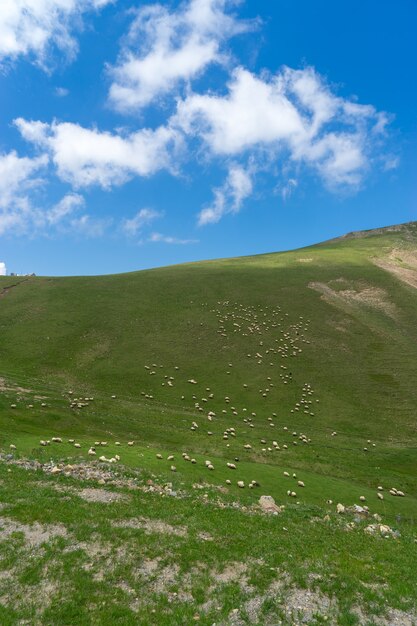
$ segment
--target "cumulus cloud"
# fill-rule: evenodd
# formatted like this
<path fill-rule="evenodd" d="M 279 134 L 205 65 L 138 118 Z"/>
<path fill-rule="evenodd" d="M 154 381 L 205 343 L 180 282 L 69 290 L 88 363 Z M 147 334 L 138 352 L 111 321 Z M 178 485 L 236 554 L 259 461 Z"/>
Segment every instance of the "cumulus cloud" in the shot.
<path fill-rule="evenodd" d="M 44 155 L 35 158 L 19 157 L 15 150 L 8 153 L 0 155 L 0 235 L 15 228 L 20 229 L 25 225 L 32 211 L 30 196 L 30 192 L 42 182 L 38 175 L 48 162 L 48 158 Z"/>
<path fill-rule="evenodd" d="M 156 219 L 162 217 L 162 213 L 152 209 L 144 208 L 139 210 L 133 218 L 123 220 L 122 225 L 122 230 L 129 236 L 136 236 L 145 226 L 150 224 Z"/>
<path fill-rule="evenodd" d="M 84 128 L 77 124 L 55 122 L 49 125 L 38 121 L 27 121 L 20 118 L 14 122 L 24 138 L 50 153 L 53 162 L 61 179 L 70 183 L 77 188 L 98 185 L 107 190 L 114 185 L 121 185 L 135 176 L 149 176 L 164 168 L 174 173 L 173 156 L 181 147 L 181 138 L 179 132 L 172 128 L 162 126 L 154 130 L 144 128 L 125 136 L 97 130 Z"/>
<path fill-rule="evenodd" d="M 34 175 L 47 165 L 48 159 L 45 154 L 35 158 L 19 157 L 14 150 L 6 154 L 0 154 L 0 210 L 6 209 L 12 205 L 19 204 L 25 196 L 26 192 L 34 186 L 39 184 L 40 180 Z"/>
<path fill-rule="evenodd" d="M 186 96 L 178 100 L 176 112 L 157 128 L 142 128 L 133 132 L 108 132 L 68 122 L 47 123 L 18 119 L 14 122 L 24 138 L 48 155 L 62 181 L 68 182 L 76 189 L 96 185 L 108 190 L 135 177 L 149 177 L 164 169 L 174 175 L 179 173 L 183 164 L 203 153 L 206 163 L 211 160 L 227 169 L 226 182 L 213 190 L 214 201 L 198 213 L 198 225 L 220 222 L 224 215 L 239 212 L 245 201 L 253 193 L 259 173 L 266 173 L 275 177 L 275 187 L 286 201 L 300 184 L 304 171 L 312 173 L 331 191 L 358 190 L 372 165 L 378 164 L 386 168 L 395 167 L 397 161 L 384 159 L 381 147 L 389 117 L 370 106 L 339 96 L 312 67 L 296 70 L 285 67 L 275 75 L 263 74 L 257 75 L 239 66 L 232 73 L 226 92 L 195 93 L 189 90 Z M 137 234 L 149 217 L 144 212 L 122 222 L 122 229 L 128 234 Z M 182 12 L 191 11 L 192 7 L 219 6 L 212 0 L 193 1 Z"/>
<path fill-rule="evenodd" d="M 4 262 L 0 262 L 0 276 L 6 276 L 6 264 Z"/>
<path fill-rule="evenodd" d="M 114 0 L 0 0 L 0 62 L 8 60 L 14 60 L 21 56 L 29 56 L 42 66 L 47 67 L 49 63 L 49 55 L 53 48 L 60 50 L 70 60 L 76 55 L 78 47 L 72 32 L 81 26 L 81 18 L 85 12 L 100 9 Z"/>
<path fill-rule="evenodd" d="M 243 68 L 237 68 L 233 73 L 226 95 L 206 94 L 191 94 L 179 103 L 175 122 L 188 136 L 201 138 L 214 157 L 236 157 L 248 154 L 260 156 L 268 154 L 271 161 L 278 162 L 279 156 L 282 162 L 307 165 L 316 171 L 328 187 L 355 186 L 360 184 L 369 165 L 376 135 L 385 125 L 380 123 L 386 115 L 377 112 L 373 106 L 361 105 L 335 95 L 321 77 L 311 68 L 296 70 L 285 68 L 275 76 L 257 76 Z M 214 215 L 225 213 L 214 206 Z M 218 204 L 222 203 L 221 193 Z"/>
<path fill-rule="evenodd" d="M 19 157 L 15 151 L 0 156 L 0 235 L 8 234 L 19 235 L 32 235 L 50 232 L 51 229 L 61 230 L 70 228 L 70 220 L 73 216 L 86 203 L 81 195 L 74 193 L 68 193 L 55 204 L 49 207 L 41 206 L 36 200 L 38 191 L 46 182 L 45 175 L 48 158 L 45 154 L 35 158 Z"/>
<path fill-rule="evenodd" d="M 237 213 L 241 208 L 243 201 L 251 195 L 253 187 L 251 176 L 249 171 L 238 165 L 235 164 L 229 167 L 228 175 L 224 184 L 220 187 L 214 190 L 214 201 L 211 206 L 204 208 L 199 214 L 197 223 L 201 226 L 211 223 L 217 223 L 226 213 Z"/>
<path fill-rule="evenodd" d="M 140 109 L 160 97 L 197 77 L 212 63 L 223 63 L 226 58 L 221 45 L 231 37 L 255 27 L 255 22 L 239 20 L 226 10 L 237 4 L 236 0 L 190 0 L 181 4 L 175 12 L 160 4 L 156 4 L 145 6 L 138 10 L 122 49 L 118 64 L 109 71 L 113 80 L 109 94 L 110 100 L 118 110 L 126 111 Z"/>

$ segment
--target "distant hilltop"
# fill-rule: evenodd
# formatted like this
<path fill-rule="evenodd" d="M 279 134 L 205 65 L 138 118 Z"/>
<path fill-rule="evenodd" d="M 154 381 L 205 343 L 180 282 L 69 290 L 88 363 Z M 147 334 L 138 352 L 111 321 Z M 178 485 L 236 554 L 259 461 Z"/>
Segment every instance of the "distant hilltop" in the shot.
<path fill-rule="evenodd" d="M 401 232 L 406 235 L 413 236 L 417 236 L 417 221 L 410 221 L 410 222 L 367 230 L 353 231 L 338 237 L 334 238 L 328 241 L 342 241 L 340 240 L 370 237 L 380 235 L 382 235 L 393 232 Z"/>

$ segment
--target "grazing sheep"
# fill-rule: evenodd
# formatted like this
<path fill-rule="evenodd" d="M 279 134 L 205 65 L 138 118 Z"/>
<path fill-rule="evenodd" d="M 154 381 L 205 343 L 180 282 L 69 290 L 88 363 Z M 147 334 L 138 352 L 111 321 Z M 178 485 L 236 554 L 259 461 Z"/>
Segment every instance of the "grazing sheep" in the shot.
<path fill-rule="evenodd" d="M 385 499 L 384 498 L 384 495 L 380 492 L 377 492 L 377 497 L 381 500 Z"/>
<path fill-rule="evenodd" d="M 156 454 L 156 458 L 159 459 L 163 459 L 163 458 L 162 454 Z"/>
<path fill-rule="evenodd" d="M 172 472 L 176 472 L 176 467 L 173 465 L 171 465 L 171 468 L 170 468 Z"/>
<path fill-rule="evenodd" d="M 359 499 L 360 499 L 361 502 L 365 502 L 366 501 L 366 497 L 362 495 L 361 495 Z"/>
<path fill-rule="evenodd" d="M 169 455 L 167 458 L 167 460 L 172 461 L 170 460 L 174 460 L 174 455 Z"/>
<path fill-rule="evenodd" d="M 77 448 L 81 448 L 81 444 L 77 443 L 74 443 L 74 447 Z"/>
<path fill-rule="evenodd" d="M 303 481 L 299 480 L 297 484 L 299 485 L 297 486 L 304 487 L 305 487 L 305 485 Z"/>
<path fill-rule="evenodd" d="M 9 446 L 11 450 L 16 450 L 16 445 L 12 444 L 9 445 L 11 446 Z"/>
<path fill-rule="evenodd" d="M 245 486 L 245 485 L 244 481 L 239 481 L 238 480 L 237 485 L 240 488 L 244 488 Z"/>

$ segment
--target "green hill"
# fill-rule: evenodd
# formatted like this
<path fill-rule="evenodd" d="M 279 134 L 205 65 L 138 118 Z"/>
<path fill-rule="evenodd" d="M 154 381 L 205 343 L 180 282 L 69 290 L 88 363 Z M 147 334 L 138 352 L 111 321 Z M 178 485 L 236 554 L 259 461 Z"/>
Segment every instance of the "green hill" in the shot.
<path fill-rule="evenodd" d="M 0 447 L 17 446 L 17 456 L 40 459 L 88 459 L 87 451 L 95 440 L 107 440 L 106 455 L 119 453 L 122 465 L 177 481 L 185 490 L 195 484 L 222 486 L 225 498 L 237 499 L 245 506 L 251 506 L 265 493 L 290 506 L 326 508 L 328 500 L 354 505 L 362 495 L 372 512 L 382 515 L 387 524 L 404 523 L 414 532 L 417 509 L 417 384 L 417 222 L 358 233 L 296 251 L 197 263 L 120 275 L 92 277 L 0 277 Z M 65 442 L 41 447 L 38 441 L 61 437 Z M 176 473 L 170 470 L 169 454 L 175 455 Z M 405 498 L 388 494 L 392 487 L 405 493 Z M 304 481 L 305 487 L 284 475 L 284 471 Z M 181 452 L 195 458 L 196 464 L 183 461 Z M 377 486 L 384 487 L 384 500 L 377 497 Z M 171 617 L 165 623 L 192 623 Z M 252 479 L 262 487 L 246 489 Z M 402 588 L 397 597 L 413 596 Z M 74 439 L 82 446 L 76 449 L 67 439 Z M 211 460 L 214 470 L 207 470 L 206 459 Z M 245 489 L 237 487 L 237 480 L 245 481 Z"/>

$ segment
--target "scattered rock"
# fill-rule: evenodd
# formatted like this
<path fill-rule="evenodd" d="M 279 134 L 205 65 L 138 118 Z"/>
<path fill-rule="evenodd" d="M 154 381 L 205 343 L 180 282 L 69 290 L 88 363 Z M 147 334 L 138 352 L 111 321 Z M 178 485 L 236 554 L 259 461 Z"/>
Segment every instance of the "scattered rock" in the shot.
<path fill-rule="evenodd" d="M 272 496 L 264 495 L 259 498 L 259 505 L 262 510 L 267 513 L 281 513 L 281 508 L 276 504 L 274 499 Z"/>

